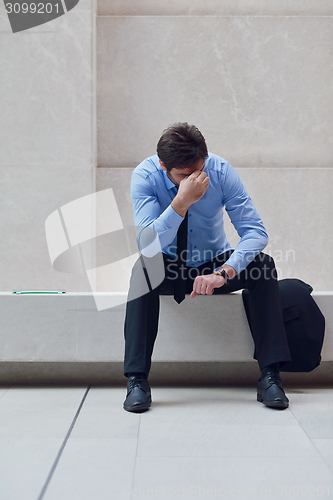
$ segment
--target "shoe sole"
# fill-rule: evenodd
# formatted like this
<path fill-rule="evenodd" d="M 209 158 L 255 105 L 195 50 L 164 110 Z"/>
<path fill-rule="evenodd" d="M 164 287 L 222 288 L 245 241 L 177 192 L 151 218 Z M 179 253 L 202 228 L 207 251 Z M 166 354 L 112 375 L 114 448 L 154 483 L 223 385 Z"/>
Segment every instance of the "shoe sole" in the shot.
<path fill-rule="evenodd" d="M 259 394 L 257 394 L 257 401 L 260 402 L 266 406 L 273 408 L 280 409 L 284 409 L 288 408 L 289 404 L 289 403 L 282 401 L 275 400 L 271 401 L 264 401 L 263 397 Z"/>
<path fill-rule="evenodd" d="M 146 411 L 150 408 L 152 401 L 151 397 L 150 399 L 149 397 L 148 404 L 137 404 L 128 406 L 124 404 L 126 403 L 124 402 L 123 406 L 124 410 L 131 412 L 140 413 Z"/>
<path fill-rule="evenodd" d="M 145 405 L 141 405 L 127 406 L 123 405 L 124 410 L 131 412 L 137 413 L 141 413 L 148 410 L 149 409 L 151 405 L 149 403 L 149 406 Z"/>

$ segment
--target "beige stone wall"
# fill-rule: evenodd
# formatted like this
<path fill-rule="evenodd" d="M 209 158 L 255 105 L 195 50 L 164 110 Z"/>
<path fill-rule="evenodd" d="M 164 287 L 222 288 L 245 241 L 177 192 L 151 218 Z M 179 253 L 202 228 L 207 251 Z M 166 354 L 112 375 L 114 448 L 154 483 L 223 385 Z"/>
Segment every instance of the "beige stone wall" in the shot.
<path fill-rule="evenodd" d="M 333 12 L 332 2 L 310 2 L 291 1 L 247 2 L 170 2 L 100 2 L 97 26 L 98 116 L 98 167 L 133 167 L 144 158 L 153 153 L 161 131 L 174 121 L 186 121 L 197 124 L 205 136 L 210 150 L 226 158 L 236 167 L 268 168 L 331 167 L 333 152 L 332 66 Z"/>
<path fill-rule="evenodd" d="M 72 200 L 91 193 L 95 190 L 95 171 L 94 66 L 94 11 L 97 7 L 92 0 L 81 0 L 76 7 L 64 15 L 48 23 L 22 32 L 12 33 L 3 2 L 0 3 L 0 110 L 0 235 L 0 291 L 9 291 L 20 289 L 60 289 L 86 291 L 90 290 L 86 276 L 63 274 L 53 270 L 47 248 L 45 233 L 45 221 L 50 213 Z"/>
<path fill-rule="evenodd" d="M 204 133 L 210 150 L 226 158 L 238 170 L 266 225 L 270 236 L 268 250 L 277 260 L 281 277 L 295 276 L 308 281 L 318 290 L 332 290 L 333 273 L 330 266 L 332 213 L 331 202 L 333 133 L 332 128 L 332 73 L 333 3 L 329 0 L 162 0 L 92 0 L 80 0 L 79 4 L 67 14 L 47 24 L 13 35 L 2 3 L 0 3 L 1 118 L 0 165 L 0 290 L 27 289 L 65 289 L 69 291 L 91 291 L 86 276 L 61 274 L 52 269 L 46 243 L 44 224 L 48 215 L 66 203 L 105 187 L 113 187 L 124 224 L 131 224 L 132 216 L 128 189 L 131 171 L 141 160 L 155 152 L 156 143 L 163 129 L 174 121 L 188 121 L 196 124 Z M 237 237 L 227 223 L 227 231 L 233 245 L 237 243 Z M 96 7 L 98 12 L 96 43 L 94 33 Z M 95 55 L 97 62 L 97 85 L 95 78 Z"/>

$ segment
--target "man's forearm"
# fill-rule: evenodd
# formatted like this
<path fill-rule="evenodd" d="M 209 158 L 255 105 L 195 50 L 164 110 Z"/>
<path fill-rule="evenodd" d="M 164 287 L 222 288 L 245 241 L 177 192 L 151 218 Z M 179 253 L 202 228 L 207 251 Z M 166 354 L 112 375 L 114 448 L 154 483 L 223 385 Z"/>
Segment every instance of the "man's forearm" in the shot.
<path fill-rule="evenodd" d="M 236 247 L 234 251 L 225 264 L 231 266 L 235 268 L 238 274 L 244 270 L 249 264 L 266 246 L 268 241 L 268 237 L 266 233 L 262 231 L 248 231 L 246 235 L 241 238 Z"/>
<path fill-rule="evenodd" d="M 186 213 L 188 209 L 191 205 L 187 201 L 180 198 L 176 196 L 172 201 L 171 204 L 171 206 L 175 212 L 177 212 L 181 217 L 185 217 Z"/>

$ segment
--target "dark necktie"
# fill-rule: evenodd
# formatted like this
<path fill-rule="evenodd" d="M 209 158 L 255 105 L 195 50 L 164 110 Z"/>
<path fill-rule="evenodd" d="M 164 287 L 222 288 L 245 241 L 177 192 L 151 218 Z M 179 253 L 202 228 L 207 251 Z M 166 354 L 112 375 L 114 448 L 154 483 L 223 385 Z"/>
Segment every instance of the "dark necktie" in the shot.
<path fill-rule="evenodd" d="M 185 294 L 186 276 L 185 272 L 186 268 L 187 242 L 188 215 L 187 211 L 185 217 L 181 223 L 178 230 L 177 235 L 177 277 L 175 281 L 174 296 L 175 301 L 179 304 L 185 299 Z M 184 272 L 184 278 L 182 276 Z"/>

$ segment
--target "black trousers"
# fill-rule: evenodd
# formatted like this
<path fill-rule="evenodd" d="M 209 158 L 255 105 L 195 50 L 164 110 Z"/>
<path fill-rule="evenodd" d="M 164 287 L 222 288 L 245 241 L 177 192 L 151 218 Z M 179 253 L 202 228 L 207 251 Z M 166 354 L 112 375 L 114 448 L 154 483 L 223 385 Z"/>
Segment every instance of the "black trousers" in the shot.
<path fill-rule="evenodd" d="M 214 290 L 214 295 L 225 294 L 245 288 L 249 290 L 249 305 L 252 328 L 252 332 L 255 348 L 253 357 L 258 361 L 260 369 L 273 363 L 278 363 L 282 366 L 291 360 L 282 314 L 282 307 L 275 266 L 273 258 L 261 252 L 241 273 L 233 278 L 228 284 Z M 160 302 L 159 295 L 170 295 L 174 294 L 175 274 L 175 260 L 163 253 L 165 277 L 161 284 L 147 293 L 147 273 L 142 272 L 142 256 L 135 264 L 132 271 L 130 286 L 129 297 L 131 296 L 131 289 L 142 289 L 144 294 L 127 302 L 124 329 L 125 342 L 124 373 L 125 377 L 130 372 L 143 372 L 148 377 L 151 366 L 151 360 L 154 344 L 157 334 Z M 186 293 L 191 293 L 194 279 L 198 275 L 211 274 L 214 268 L 220 266 L 227 261 L 233 251 L 229 250 L 197 268 L 186 267 Z"/>

